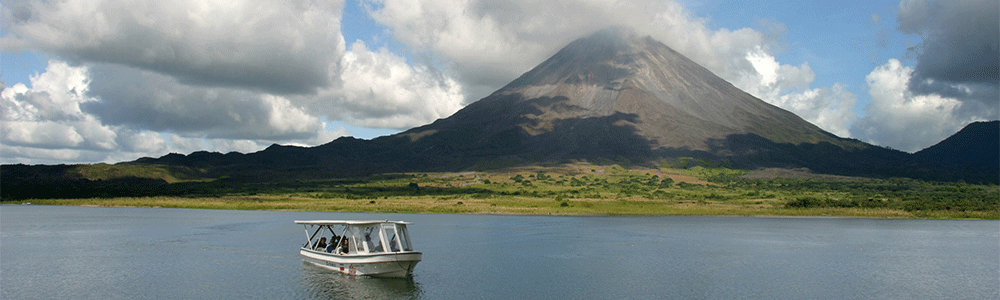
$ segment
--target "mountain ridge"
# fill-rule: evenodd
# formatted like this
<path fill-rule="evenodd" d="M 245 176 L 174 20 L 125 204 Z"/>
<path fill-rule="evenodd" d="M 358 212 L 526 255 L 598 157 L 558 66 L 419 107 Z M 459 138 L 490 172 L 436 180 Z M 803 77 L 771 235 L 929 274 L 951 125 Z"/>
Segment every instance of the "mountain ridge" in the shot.
<path fill-rule="evenodd" d="M 955 163 L 980 163 L 984 162 L 996 164 L 1000 164 L 1000 121 L 980 121 L 969 123 L 956 133 L 933 145 L 913 153 L 920 159 L 941 161 Z"/>
<path fill-rule="evenodd" d="M 1000 120 L 993 121 L 980 121 L 970 123 L 954 134 L 931 146 L 914 153 L 913 158 L 927 164 L 935 165 L 946 173 L 941 177 L 956 176 L 960 174 L 969 174 L 964 176 L 968 182 L 985 182 L 996 181 L 1000 168 Z M 981 175 L 978 179 L 972 176 L 977 174 Z"/>

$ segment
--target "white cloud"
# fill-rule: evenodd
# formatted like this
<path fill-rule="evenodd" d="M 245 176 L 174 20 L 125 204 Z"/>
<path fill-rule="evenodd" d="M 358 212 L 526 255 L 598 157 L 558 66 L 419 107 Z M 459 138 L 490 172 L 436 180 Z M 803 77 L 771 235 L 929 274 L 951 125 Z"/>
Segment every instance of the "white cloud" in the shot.
<path fill-rule="evenodd" d="M 119 133 L 119 140 L 123 151 L 141 153 L 160 153 L 165 151 L 168 145 L 165 138 L 159 133 L 148 131 L 138 132 L 134 132 L 126 130 L 121 130 Z"/>
<path fill-rule="evenodd" d="M 972 121 L 983 120 L 982 116 L 956 114 L 957 110 L 963 105 L 961 101 L 934 94 L 917 95 L 907 88 L 914 71 L 912 67 L 904 66 L 897 59 L 890 59 L 888 62 L 878 67 L 866 76 L 872 101 L 865 109 L 866 115 L 852 125 L 851 132 L 855 137 L 878 145 L 883 145 L 909 152 L 917 151 L 932 145 L 953 134 Z"/>
<path fill-rule="evenodd" d="M 742 74 L 733 84 L 747 92 L 771 104 L 790 111 L 825 130 L 842 137 L 850 136 L 849 125 L 856 117 L 854 110 L 857 96 L 847 91 L 844 85 L 838 83 L 829 88 L 808 88 L 816 76 L 807 62 L 799 66 L 783 65 L 777 62 L 773 56 L 759 47 L 746 54 L 745 58 L 752 65 L 753 69 Z"/>
<path fill-rule="evenodd" d="M 751 64 L 756 72 L 757 83 L 766 86 L 773 85 L 777 82 L 778 76 L 777 72 L 780 66 L 773 57 L 765 53 L 758 48 L 757 51 L 747 53 L 746 58 Z"/>
<path fill-rule="evenodd" d="M 680 50 L 699 50 L 712 47 L 688 47 L 689 43 L 706 42 L 710 37 L 688 39 L 691 29 L 704 28 L 701 20 L 691 20 L 677 3 L 656 1 L 641 2 L 575 1 L 402 1 L 374 2 L 372 14 L 375 20 L 388 27 L 395 39 L 421 52 L 426 51 L 443 61 L 456 71 L 463 85 L 470 90 L 468 101 L 474 101 L 507 83 L 536 65 L 573 40 L 600 29 L 616 25 L 635 28 L 643 33 L 650 34 L 685 54 L 694 53 Z M 663 33 L 676 38 L 664 38 Z"/>
<path fill-rule="evenodd" d="M 377 51 L 370 51 L 363 42 L 357 40 L 343 58 L 342 87 L 321 92 L 319 96 L 311 100 L 303 100 L 315 111 L 326 111 L 330 117 L 367 127 L 403 129 L 426 124 L 436 119 L 449 116 L 461 108 L 463 98 L 462 87 L 457 81 L 426 65 L 411 65 L 404 59 L 382 48 Z"/>
<path fill-rule="evenodd" d="M 33 89 L 30 89 L 20 82 L 12 87 L 3 91 L 4 104 L 1 108 L 4 120 L 38 120 L 42 119 L 55 120 L 62 120 L 71 119 L 82 114 L 78 104 L 97 100 L 87 96 L 89 81 L 86 67 L 73 67 L 63 62 L 55 61 L 50 61 L 44 73 L 34 75 L 30 77 Z"/>
<path fill-rule="evenodd" d="M 177 83 L 171 78 L 155 73 L 117 66 L 99 65 L 93 68 L 73 66 L 59 60 L 50 60 L 45 72 L 31 77 L 31 87 L 19 83 L 0 90 L 0 140 L 3 146 L 0 157 L 5 163 L 43 163 L 116 162 L 145 156 L 156 157 L 172 152 L 187 153 L 196 151 L 247 152 L 259 151 L 273 143 L 316 144 L 324 143 L 346 133 L 343 129 L 327 130 L 325 124 L 284 97 L 223 88 L 192 87 Z M 92 68 L 104 76 L 93 78 Z M 175 125 L 183 122 L 194 123 L 188 127 Z M 175 126 L 157 127 L 169 123 Z M 98 91 L 91 91 L 96 83 Z"/>
<path fill-rule="evenodd" d="M 170 75 L 187 84 L 213 86 L 231 86 L 263 90 L 275 93 L 308 93 L 331 84 L 330 71 L 336 72 L 336 65 L 344 48 L 339 22 L 342 8 L 342 1 L 266 0 L 206 1 L 202 0 L 152 1 L 104 0 L 28 1 L 6 1 L 3 8 L 4 26 L 9 33 L 0 40 L 3 50 L 39 50 L 56 54 L 74 61 L 118 64 Z"/>
<path fill-rule="evenodd" d="M 839 83 L 830 88 L 815 88 L 796 93 L 788 93 L 777 98 L 772 104 L 785 108 L 795 113 L 804 119 L 840 137 L 850 137 L 849 125 L 857 118 L 854 110 L 856 101 L 856 96 L 845 89 L 843 85 Z"/>
<path fill-rule="evenodd" d="M 342 128 L 329 130 L 321 119 L 341 121 L 358 126 L 401 129 L 426 123 L 447 116 L 461 108 L 462 85 L 428 65 L 413 64 L 383 48 L 373 52 L 360 42 L 347 52 L 339 29 L 343 2 L 302 0 L 284 1 L 219 1 L 185 0 L 167 3 L 118 0 L 15 1 L 6 1 L 1 8 L 6 33 L 0 40 L 3 51 L 40 51 L 79 67 L 77 74 L 44 73 L 31 90 L 22 84 L 6 88 L 7 93 L 21 95 L 0 108 L 6 118 L 30 113 L 40 123 L 7 130 L 19 142 L 39 146 L 56 140 L 44 136 L 61 134 L 66 137 L 50 147 L 118 147 L 118 151 L 170 151 L 187 148 L 185 142 L 155 138 L 173 135 L 193 140 L 204 149 L 256 149 L 274 142 L 314 145 L 324 143 L 348 132 Z M 81 100 L 72 106 L 53 101 L 67 97 L 47 97 L 45 84 L 59 84 L 57 80 L 72 80 L 84 89 L 72 89 Z M 95 141 L 70 122 L 88 122 L 118 136 L 105 139 L 119 144 Z M 38 134 L 43 127 L 51 132 Z M 71 131 L 80 137 L 67 136 Z"/>
<path fill-rule="evenodd" d="M 4 142 L 10 144 L 16 144 L 32 146 L 42 148 L 74 148 L 80 145 L 84 140 L 83 136 L 77 132 L 76 128 L 58 123 L 49 121 L 35 122 L 13 121 L 5 121 L 0 129 L 4 137 Z"/>
<path fill-rule="evenodd" d="M 751 66 L 742 56 L 749 51 L 765 44 L 765 37 L 759 32 L 746 28 L 735 30 L 724 29 L 710 30 L 705 19 L 694 17 L 675 1 L 630 1 L 626 2 L 557 0 L 553 1 L 389 1 L 373 1 L 372 14 L 375 20 L 388 27 L 395 39 L 420 51 L 428 51 L 454 65 L 465 85 L 486 85 L 495 89 L 527 71 L 573 40 L 600 29 L 612 26 L 621 26 L 635 29 L 642 34 L 648 34 L 727 79 L 732 79 Z"/>
<path fill-rule="evenodd" d="M 20 83 L 10 88 L 4 88 L 1 92 L 0 109 L 2 124 L 0 124 L 1 141 L 8 145 L 19 145 L 37 148 L 50 149 L 62 148 L 107 150 L 116 147 L 115 134 L 110 128 L 103 125 L 94 117 L 83 113 L 79 108 L 82 103 L 91 102 L 97 100 L 86 95 L 89 81 L 86 68 L 70 66 L 64 62 L 50 61 L 45 73 L 30 77 L 32 89 Z"/>

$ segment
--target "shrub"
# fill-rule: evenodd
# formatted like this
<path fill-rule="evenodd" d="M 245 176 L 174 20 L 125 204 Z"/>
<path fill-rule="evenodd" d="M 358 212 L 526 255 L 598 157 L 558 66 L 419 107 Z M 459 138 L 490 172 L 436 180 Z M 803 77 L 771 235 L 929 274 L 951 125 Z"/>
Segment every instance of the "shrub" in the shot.
<path fill-rule="evenodd" d="M 680 182 L 679 184 L 678 182 L 678 187 L 683 188 L 681 189 L 693 188 L 698 186 L 700 186 L 696 184 L 692 184 L 685 182 Z"/>
<path fill-rule="evenodd" d="M 669 178 L 666 178 L 661 181 L 659 186 L 662 188 L 668 188 L 672 187 L 673 183 L 674 183 L 673 179 Z"/>
<path fill-rule="evenodd" d="M 786 207 L 793 208 L 791 207 L 798 208 L 806 208 L 826 206 L 826 201 L 810 196 L 803 196 L 805 197 L 800 197 L 796 199 L 791 200 L 786 203 Z"/>

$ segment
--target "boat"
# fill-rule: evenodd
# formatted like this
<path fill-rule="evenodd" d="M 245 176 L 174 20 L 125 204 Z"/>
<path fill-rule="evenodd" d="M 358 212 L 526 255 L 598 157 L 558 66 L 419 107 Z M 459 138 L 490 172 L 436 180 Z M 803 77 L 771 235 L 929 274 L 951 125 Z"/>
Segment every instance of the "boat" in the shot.
<path fill-rule="evenodd" d="M 307 262 L 345 274 L 362 276 L 387 277 L 407 277 L 411 275 L 415 265 L 422 260 L 422 252 L 414 251 L 407 226 L 413 223 L 399 221 L 379 220 L 361 221 L 339 220 L 298 220 L 294 223 L 304 225 L 307 239 L 306 243 L 300 249 L 300 253 Z"/>

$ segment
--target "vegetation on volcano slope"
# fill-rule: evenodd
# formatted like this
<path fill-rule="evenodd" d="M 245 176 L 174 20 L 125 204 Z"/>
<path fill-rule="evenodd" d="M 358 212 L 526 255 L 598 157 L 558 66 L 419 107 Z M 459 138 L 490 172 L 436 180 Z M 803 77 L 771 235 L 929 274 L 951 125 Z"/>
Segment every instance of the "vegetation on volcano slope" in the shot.
<path fill-rule="evenodd" d="M 747 179 L 749 171 L 717 167 L 687 166 L 683 168 L 627 168 L 617 165 L 570 164 L 550 167 L 526 167 L 487 172 L 389 174 L 363 178 L 288 182 L 283 183 L 189 182 L 163 184 L 150 194 L 106 194 L 78 199 L 22 199 L 15 202 L 29 201 L 36 204 L 286 210 L 429 213 L 562 214 L 575 215 L 730 215 L 849 216 L 902 218 L 1000 218 L 1000 197 L 997 186 L 931 182 L 909 179 L 830 178 L 821 176 L 798 178 Z"/>

